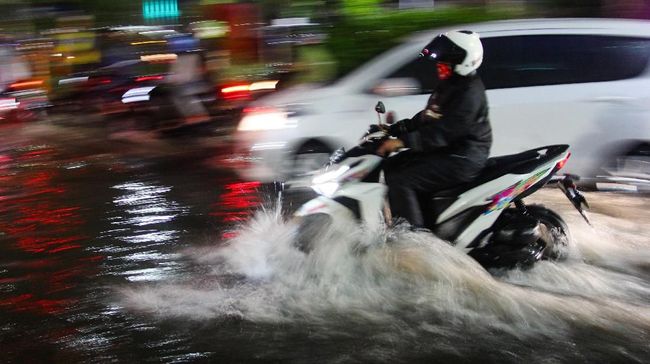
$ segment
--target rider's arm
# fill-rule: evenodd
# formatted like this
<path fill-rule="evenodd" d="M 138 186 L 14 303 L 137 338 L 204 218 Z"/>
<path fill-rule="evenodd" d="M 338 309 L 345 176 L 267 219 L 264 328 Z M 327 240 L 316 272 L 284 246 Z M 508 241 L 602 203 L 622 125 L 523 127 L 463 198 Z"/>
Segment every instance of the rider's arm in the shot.
<path fill-rule="evenodd" d="M 404 142 L 406 147 L 419 151 L 430 151 L 452 145 L 459 140 L 468 135 L 471 131 L 473 122 L 476 122 L 483 107 L 484 97 L 479 89 L 470 87 L 467 91 L 451 102 L 445 109 L 438 113 L 425 110 L 419 113 L 419 118 L 415 119 L 411 119 L 411 122 L 405 124 L 407 132 L 399 136 Z"/>
<path fill-rule="evenodd" d="M 417 129 L 417 122 L 420 118 L 424 110 L 422 110 L 409 119 L 403 119 L 390 125 L 389 128 L 389 134 L 399 138 L 408 133 Z"/>

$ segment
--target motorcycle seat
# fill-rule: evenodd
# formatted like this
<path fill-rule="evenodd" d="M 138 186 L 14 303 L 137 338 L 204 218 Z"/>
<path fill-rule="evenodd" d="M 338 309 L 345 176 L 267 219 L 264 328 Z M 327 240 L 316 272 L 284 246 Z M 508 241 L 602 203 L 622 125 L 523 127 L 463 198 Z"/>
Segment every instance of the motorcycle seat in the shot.
<path fill-rule="evenodd" d="M 493 157 L 488 159 L 484 168 L 480 174 L 474 179 L 469 182 L 458 185 L 452 188 L 441 190 L 430 193 L 430 198 L 455 197 L 475 187 L 500 177 L 507 174 L 522 174 L 529 173 L 542 164 L 556 157 L 568 149 L 569 145 L 553 145 L 533 149 L 516 154 Z"/>

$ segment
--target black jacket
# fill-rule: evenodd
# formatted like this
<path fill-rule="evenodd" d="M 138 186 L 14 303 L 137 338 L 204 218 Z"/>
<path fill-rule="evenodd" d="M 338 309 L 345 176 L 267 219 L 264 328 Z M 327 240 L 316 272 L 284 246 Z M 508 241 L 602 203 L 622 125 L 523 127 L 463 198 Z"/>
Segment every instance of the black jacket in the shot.
<path fill-rule="evenodd" d="M 390 127 L 391 134 L 401 139 L 406 146 L 417 152 L 443 154 L 451 154 L 463 157 L 482 165 L 488 157 L 492 141 L 491 125 L 489 121 L 487 100 L 484 86 L 481 80 L 476 74 L 464 77 L 455 74 L 449 79 L 441 82 L 430 97 L 425 109 L 421 111 L 412 118 L 399 121 Z"/>

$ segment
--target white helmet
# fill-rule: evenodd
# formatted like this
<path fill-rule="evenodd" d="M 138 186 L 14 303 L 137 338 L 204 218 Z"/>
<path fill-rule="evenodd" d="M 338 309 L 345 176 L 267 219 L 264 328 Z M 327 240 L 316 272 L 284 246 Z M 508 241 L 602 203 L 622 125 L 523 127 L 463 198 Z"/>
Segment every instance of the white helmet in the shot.
<path fill-rule="evenodd" d="M 478 33 L 466 30 L 456 30 L 445 33 L 436 36 L 422 51 L 419 56 L 424 56 L 434 61 L 448 63 L 452 65 L 455 72 L 460 75 L 465 76 L 473 72 L 481 65 L 483 58 L 483 48 Z"/>

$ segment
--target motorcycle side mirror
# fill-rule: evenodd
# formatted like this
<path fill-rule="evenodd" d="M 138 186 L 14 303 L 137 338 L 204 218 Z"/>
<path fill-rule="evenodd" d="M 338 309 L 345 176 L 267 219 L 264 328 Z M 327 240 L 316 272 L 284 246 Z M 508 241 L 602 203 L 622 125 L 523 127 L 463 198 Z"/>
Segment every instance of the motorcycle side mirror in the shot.
<path fill-rule="evenodd" d="M 375 111 L 378 113 L 382 114 L 386 112 L 385 106 L 384 106 L 383 102 L 379 101 L 376 105 L 375 107 Z"/>

